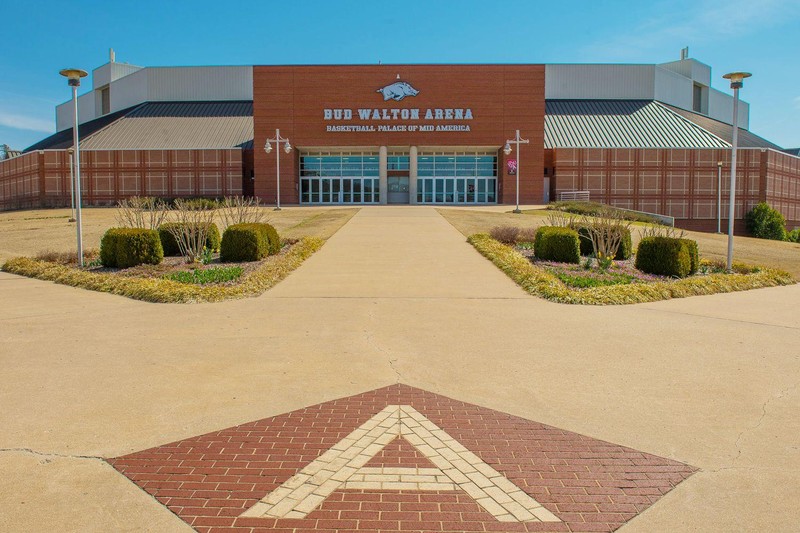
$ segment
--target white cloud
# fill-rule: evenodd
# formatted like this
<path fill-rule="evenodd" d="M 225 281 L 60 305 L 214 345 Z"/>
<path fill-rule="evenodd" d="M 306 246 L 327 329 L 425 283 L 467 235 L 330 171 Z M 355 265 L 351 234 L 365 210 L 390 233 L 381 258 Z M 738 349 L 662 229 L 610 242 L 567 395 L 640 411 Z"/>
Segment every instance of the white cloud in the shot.
<path fill-rule="evenodd" d="M 611 57 L 622 58 L 646 54 L 651 50 L 666 46 L 681 47 L 687 45 L 696 45 L 736 36 L 740 37 L 774 25 L 786 20 L 788 14 L 793 13 L 793 7 L 796 0 L 764 0 L 755 2 L 751 0 L 732 0 L 722 3 L 711 0 L 705 0 L 677 6 L 674 2 L 663 2 L 653 5 L 653 10 L 662 14 L 644 20 L 636 26 L 592 44 L 584 49 L 585 53 L 598 59 Z"/>
<path fill-rule="evenodd" d="M 4 126 L 17 129 L 37 131 L 40 132 L 53 132 L 55 128 L 53 121 L 44 119 L 37 117 L 18 114 L 0 110 L 0 126 Z"/>

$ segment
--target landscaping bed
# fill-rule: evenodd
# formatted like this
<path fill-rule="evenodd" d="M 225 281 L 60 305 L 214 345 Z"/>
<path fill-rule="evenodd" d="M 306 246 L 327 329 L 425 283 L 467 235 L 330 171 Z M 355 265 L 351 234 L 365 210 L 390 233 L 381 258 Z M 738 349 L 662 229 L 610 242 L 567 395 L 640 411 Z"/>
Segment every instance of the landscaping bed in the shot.
<path fill-rule="evenodd" d="M 474 234 L 467 241 L 530 294 L 560 303 L 600 305 L 643 303 L 674 298 L 739 291 L 759 288 L 794 284 L 795 280 L 788 273 L 778 270 L 736 264 L 733 273 L 726 273 L 723 264 L 702 260 L 696 274 L 679 279 L 640 273 L 633 266 L 634 259 L 616 262 L 605 272 L 585 269 L 583 262 L 566 264 L 534 259 L 530 247 L 504 245 L 486 234 Z"/>
<path fill-rule="evenodd" d="M 85 289 L 115 294 L 149 302 L 168 303 L 212 302 L 260 295 L 283 279 L 323 245 L 324 241 L 318 238 L 303 238 L 298 241 L 286 241 L 279 252 L 257 261 L 236 263 L 232 262 L 219 264 L 219 254 L 213 254 L 208 264 L 189 264 L 181 257 L 169 257 L 159 264 L 154 265 L 144 264 L 125 269 L 105 268 L 89 255 L 86 267 L 82 268 L 62 261 L 21 257 L 10 260 L 3 265 L 2 271 Z M 184 278 L 181 282 L 174 278 Z"/>

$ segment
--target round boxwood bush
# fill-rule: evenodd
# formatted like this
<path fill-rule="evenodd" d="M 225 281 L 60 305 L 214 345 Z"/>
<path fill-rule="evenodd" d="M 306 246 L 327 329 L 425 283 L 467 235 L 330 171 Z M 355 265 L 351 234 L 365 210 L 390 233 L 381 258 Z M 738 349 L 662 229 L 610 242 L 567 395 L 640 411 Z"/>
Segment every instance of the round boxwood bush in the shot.
<path fill-rule="evenodd" d="M 682 278 L 687 276 L 696 271 L 699 266 L 699 261 L 697 257 L 697 243 L 691 240 L 666 237 L 645 237 L 640 242 L 636 254 L 635 267 L 645 273 Z"/>
<path fill-rule="evenodd" d="M 100 261 L 105 267 L 127 268 L 143 264 L 158 264 L 162 261 L 164 256 L 158 232 L 154 230 L 135 228 L 111 228 L 104 235 L 101 241 Z"/>
<path fill-rule="evenodd" d="M 623 236 L 614 259 L 617 260 L 628 260 L 632 255 L 632 239 L 630 229 L 624 228 Z M 577 227 L 577 229 L 580 239 L 580 254 L 583 256 L 592 256 L 594 251 L 588 227 L 584 226 Z"/>
<path fill-rule="evenodd" d="M 538 229 L 535 237 L 534 252 L 535 257 L 544 260 L 569 263 L 580 263 L 580 240 L 577 231 L 566 227 L 543 226 Z"/>
<path fill-rule="evenodd" d="M 745 221 L 747 229 L 754 237 L 766 239 L 780 240 L 784 240 L 786 236 L 785 223 L 785 216 L 765 202 L 762 202 L 757 205 L 745 215 Z"/>
<path fill-rule="evenodd" d="M 800 243 L 800 228 L 796 228 L 791 231 L 787 233 L 787 235 L 786 239 L 791 242 L 798 243 Z"/>
<path fill-rule="evenodd" d="M 171 232 L 169 228 L 178 228 L 182 223 L 174 222 L 163 223 L 158 229 L 158 232 L 164 252 L 164 256 L 177 256 L 181 255 L 177 240 Z M 215 223 L 211 223 L 206 238 L 206 247 L 213 252 L 219 252 L 221 245 L 221 238 L 219 230 Z"/>
<path fill-rule="evenodd" d="M 691 239 L 680 239 L 687 247 L 689 252 L 690 260 L 690 270 L 689 274 L 692 275 L 697 273 L 699 269 L 700 263 L 699 255 L 699 251 L 697 242 Z"/>
<path fill-rule="evenodd" d="M 257 261 L 269 255 L 274 255 L 280 251 L 280 241 L 278 233 L 272 225 L 261 223 L 243 223 L 229 226 L 223 233 L 220 254 L 220 261 L 227 262 Z"/>

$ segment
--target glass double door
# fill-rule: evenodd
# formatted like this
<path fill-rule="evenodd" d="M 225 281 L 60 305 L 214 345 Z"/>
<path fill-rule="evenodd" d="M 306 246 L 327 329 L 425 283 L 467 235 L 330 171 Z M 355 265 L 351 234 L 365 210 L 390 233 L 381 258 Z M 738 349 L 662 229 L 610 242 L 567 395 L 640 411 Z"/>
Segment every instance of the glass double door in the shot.
<path fill-rule="evenodd" d="M 418 179 L 417 199 L 419 203 L 451 203 L 458 204 L 491 203 L 495 202 L 495 180 L 484 178 L 467 178 L 456 177 L 452 178 L 424 178 Z"/>
<path fill-rule="evenodd" d="M 407 175 L 400 175 L 388 176 L 387 181 L 387 203 L 392 204 L 409 204 L 409 176 Z"/>
<path fill-rule="evenodd" d="M 330 178 L 301 178 L 301 203 L 322 204 L 379 203 L 379 187 L 377 178 L 354 178 L 348 177 L 340 178 L 336 177 Z"/>

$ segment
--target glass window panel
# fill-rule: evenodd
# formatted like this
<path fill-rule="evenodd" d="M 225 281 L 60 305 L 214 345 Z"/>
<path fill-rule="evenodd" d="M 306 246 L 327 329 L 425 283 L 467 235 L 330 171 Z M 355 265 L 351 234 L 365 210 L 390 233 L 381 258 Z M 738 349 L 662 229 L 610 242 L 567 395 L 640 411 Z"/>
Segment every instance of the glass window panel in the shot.
<path fill-rule="evenodd" d="M 321 182 L 321 188 L 322 194 L 321 203 L 331 203 L 331 179 L 322 179 Z"/>
<path fill-rule="evenodd" d="M 309 180 L 305 179 L 306 180 L 301 180 L 301 203 L 308 203 L 309 201 L 310 189 Z"/>
<path fill-rule="evenodd" d="M 313 180 L 309 180 L 310 184 L 310 203 L 319 203 L 319 193 L 320 189 L 319 180 L 315 179 L 311 179 Z"/>
<path fill-rule="evenodd" d="M 496 180 L 492 179 L 487 180 L 487 202 L 496 202 L 495 190 Z"/>
<path fill-rule="evenodd" d="M 454 202 L 454 179 L 446 179 L 445 182 L 445 202 L 451 203 Z"/>
<path fill-rule="evenodd" d="M 379 180 L 380 179 L 372 179 L 373 198 L 373 202 L 376 203 L 380 202 Z"/>
<path fill-rule="evenodd" d="M 372 179 L 363 179 L 363 188 L 362 192 L 363 196 L 363 203 L 372 203 Z"/>
<path fill-rule="evenodd" d="M 362 179 L 352 179 L 352 193 L 353 203 L 362 203 L 362 190 L 361 186 L 362 184 Z"/>
<path fill-rule="evenodd" d="M 457 193 L 456 198 L 456 202 L 463 203 L 465 202 L 465 192 L 466 184 L 465 186 L 466 179 L 457 179 L 456 182 L 456 189 Z"/>
<path fill-rule="evenodd" d="M 352 203 L 352 197 L 351 193 L 352 187 L 352 180 L 347 178 L 342 180 L 342 184 L 343 192 L 342 196 L 343 200 L 343 203 Z"/>
<path fill-rule="evenodd" d="M 475 203 L 476 199 L 476 179 L 467 179 L 466 182 L 467 186 L 466 197 L 466 201 L 469 203 Z"/>
<path fill-rule="evenodd" d="M 439 203 L 444 203 L 444 179 L 435 179 L 435 189 L 434 202 Z"/>

